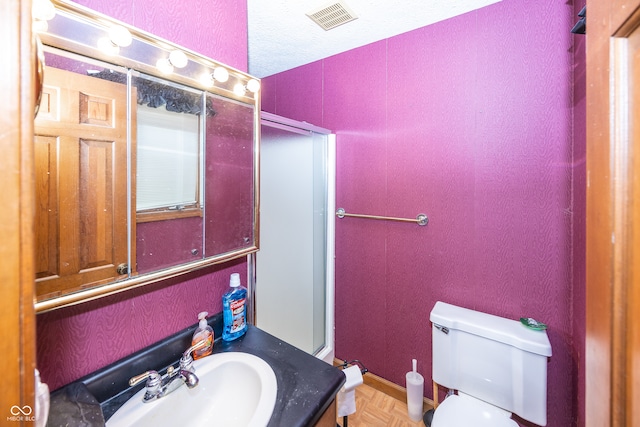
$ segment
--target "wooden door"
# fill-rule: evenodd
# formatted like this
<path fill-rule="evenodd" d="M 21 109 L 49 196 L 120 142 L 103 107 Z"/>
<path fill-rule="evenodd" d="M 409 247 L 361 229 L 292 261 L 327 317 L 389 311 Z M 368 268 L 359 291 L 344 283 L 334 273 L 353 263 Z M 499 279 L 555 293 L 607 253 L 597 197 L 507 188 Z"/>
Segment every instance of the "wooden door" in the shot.
<path fill-rule="evenodd" d="M 627 0 L 599 1 L 591 0 L 587 2 L 587 252 L 586 395 L 586 425 L 590 427 L 611 426 L 640 427 L 640 271 L 640 143 L 640 0 Z"/>
<path fill-rule="evenodd" d="M 127 263 L 127 216 L 126 85 L 48 67 L 45 71 L 44 91 L 38 115 L 35 122 L 36 208 L 36 291 L 38 299 L 44 299 L 84 288 L 114 281 L 122 275 L 117 266 Z"/>
<path fill-rule="evenodd" d="M 16 406 L 26 413 L 34 409 L 35 327 L 35 317 L 33 304 L 34 288 L 33 202 L 34 198 L 33 177 L 33 135 L 35 60 L 31 34 L 31 0 L 1 0 L 0 5 L 0 50 L 5 57 L 0 72 L 0 93 L 2 97 L 0 104 L 0 145 L 2 152 L 0 159 L 0 181 L 2 188 L 3 205 L 0 211 L 0 311 L 0 356 L 3 372 L 0 390 L 0 424 L 15 426 L 33 426 L 33 422 L 25 418 Z M 10 420 L 14 412 L 18 414 L 16 420 Z"/>

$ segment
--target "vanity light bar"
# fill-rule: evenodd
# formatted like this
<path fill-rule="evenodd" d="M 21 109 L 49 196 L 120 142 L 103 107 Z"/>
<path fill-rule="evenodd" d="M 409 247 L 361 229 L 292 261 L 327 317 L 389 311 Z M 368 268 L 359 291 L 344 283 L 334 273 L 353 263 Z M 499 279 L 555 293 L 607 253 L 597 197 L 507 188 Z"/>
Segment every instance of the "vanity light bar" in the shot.
<path fill-rule="evenodd" d="M 119 21 L 91 10 L 81 5 L 73 4 L 68 0 L 34 0 L 50 2 L 55 6 L 55 17 L 48 22 L 48 29 L 43 29 L 39 34 L 43 44 L 54 47 L 75 52 L 88 57 L 113 63 L 117 59 L 118 65 L 161 78 L 170 72 L 175 81 L 189 86 L 210 91 L 245 102 L 249 99 L 256 100 L 259 89 L 259 80 L 241 71 L 217 62 L 207 57 Z M 74 39 L 74 34 L 82 33 L 84 42 Z M 241 95 L 239 88 L 234 91 L 235 83 L 240 83 L 244 90 Z M 257 84 L 250 81 L 255 80 Z"/>

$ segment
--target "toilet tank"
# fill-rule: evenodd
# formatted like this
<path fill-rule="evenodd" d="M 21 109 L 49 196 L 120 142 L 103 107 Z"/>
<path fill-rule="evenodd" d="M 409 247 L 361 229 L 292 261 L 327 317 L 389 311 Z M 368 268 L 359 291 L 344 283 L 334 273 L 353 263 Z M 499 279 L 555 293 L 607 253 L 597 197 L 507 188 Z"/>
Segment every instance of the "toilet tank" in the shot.
<path fill-rule="evenodd" d="M 538 425 L 545 426 L 547 421 L 547 359 L 552 355 L 551 347 L 546 331 L 537 331 L 526 327 L 520 322 L 456 306 L 438 301 L 431 312 L 433 352 L 432 367 L 433 381 L 445 387 L 460 391 L 517 415 Z"/>

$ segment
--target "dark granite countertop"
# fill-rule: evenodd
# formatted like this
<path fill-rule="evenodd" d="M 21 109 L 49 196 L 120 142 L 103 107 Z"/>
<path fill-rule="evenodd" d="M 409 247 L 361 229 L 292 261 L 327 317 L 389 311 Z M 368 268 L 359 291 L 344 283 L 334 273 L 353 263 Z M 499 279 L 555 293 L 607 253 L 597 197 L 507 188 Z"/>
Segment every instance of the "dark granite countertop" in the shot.
<path fill-rule="evenodd" d="M 263 359 L 272 367 L 278 382 L 277 398 L 273 414 L 268 426 L 276 427 L 285 426 L 289 427 L 314 425 L 329 406 L 346 379 L 340 370 L 253 326 L 249 326 L 247 333 L 236 341 L 226 342 L 216 338 L 214 353 L 229 352 L 243 352 L 255 355 Z M 102 425 L 132 396 L 144 386 L 128 387 L 128 378 L 154 368 L 163 374 L 168 366 L 176 365 L 182 352 L 190 346 L 195 325 L 170 337 L 83 378 L 52 393 L 50 416 L 47 425 L 53 427 L 69 425 L 80 426 Z M 214 329 L 216 337 L 221 337 L 221 313 L 208 320 Z M 75 396 L 81 396 L 81 401 L 76 400 Z"/>

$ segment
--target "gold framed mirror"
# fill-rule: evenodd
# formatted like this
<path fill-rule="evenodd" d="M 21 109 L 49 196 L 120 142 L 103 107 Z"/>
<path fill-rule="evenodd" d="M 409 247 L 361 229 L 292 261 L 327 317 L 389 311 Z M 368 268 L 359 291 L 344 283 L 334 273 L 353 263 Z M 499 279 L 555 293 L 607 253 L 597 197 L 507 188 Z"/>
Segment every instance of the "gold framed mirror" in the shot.
<path fill-rule="evenodd" d="M 55 0 L 55 17 L 35 26 L 42 41 L 45 67 L 42 96 L 35 122 L 36 180 L 36 312 L 43 312 L 131 289 L 255 252 L 259 246 L 258 209 L 260 81 L 249 75 L 160 38 L 80 6 Z"/>

